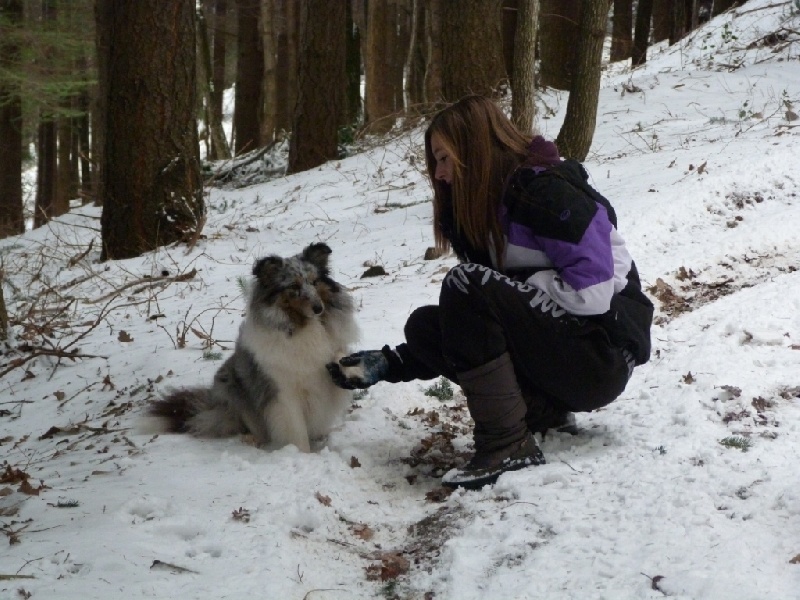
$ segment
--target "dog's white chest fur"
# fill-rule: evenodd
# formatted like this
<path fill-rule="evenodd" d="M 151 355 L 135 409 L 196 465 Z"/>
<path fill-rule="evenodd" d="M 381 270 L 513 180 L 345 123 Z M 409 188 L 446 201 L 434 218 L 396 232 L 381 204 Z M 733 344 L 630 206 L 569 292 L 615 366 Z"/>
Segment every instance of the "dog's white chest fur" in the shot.
<path fill-rule="evenodd" d="M 275 382 L 278 393 L 265 404 L 263 415 L 269 430 L 271 443 L 278 447 L 294 443 L 301 451 L 310 452 L 310 440 L 328 433 L 336 420 L 343 412 L 351 396 L 350 392 L 339 388 L 332 382 L 325 365 L 340 358 L 358 335 L 351 315 L 341 315 L 346 322 L 333 330 L 327 329 L 319 319 L 312 319 L 304 326 L 287 335 L 286 331 L 266 329 L 247 319 L 241 325 L 239 343 L 251 352 L 261 370 Z"/>

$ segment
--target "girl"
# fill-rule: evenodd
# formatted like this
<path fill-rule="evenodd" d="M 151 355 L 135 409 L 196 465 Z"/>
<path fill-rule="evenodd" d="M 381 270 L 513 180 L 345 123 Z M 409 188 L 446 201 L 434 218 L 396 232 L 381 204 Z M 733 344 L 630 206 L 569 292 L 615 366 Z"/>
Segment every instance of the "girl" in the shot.
<path fill-rule="evenodd" d="M 553 427 L 575 431 L 573 411 L 590 411 L 608 404 L 622 393 L 634 367 L 649 360 L 652 304 L 642 292 L 637 270 L 616 228 L 616 214 L 608 201 L 587 183 L 588 175 L 579 162 L 560 159 L 554 143 L 520 133 L 491 100 L 471 95 L 436 114 L 425 134 L 427 169 L 433 187 L 434 239 L 439 251 L 454 250 L 461 263 L 450 270 L 442 282 L 438 306 L 423 306 L 413 311 L 404 328 L 406 342 L 394 348 L 358 352 L 327 366 L 336 384 L 347 389 L 366 388 L 379 381 L 398 382 L 444 376 L 462 386 L 474 424 L 474 454 L 468 464 L 444 474 L 444 486 L 476 488 L 493 482 L 504 472 L 546 462 L 532 434 Z"/>

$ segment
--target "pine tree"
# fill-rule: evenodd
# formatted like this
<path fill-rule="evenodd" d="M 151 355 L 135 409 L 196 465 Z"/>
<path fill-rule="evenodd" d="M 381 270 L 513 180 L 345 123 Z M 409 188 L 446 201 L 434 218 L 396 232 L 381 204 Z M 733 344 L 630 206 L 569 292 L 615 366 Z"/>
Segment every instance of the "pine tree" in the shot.
<path fill-rule="evenodd" d="M 102 181 L 99 188 L 104 210 L 101 217 L 103 259 L 129 258 L 177 241 L 191 241 L 200 233 L 204 220 L 204 212 L 196 121 L 195 0 L 129 0 L 103 3 L 103 10 L 98 11 L 98 32 L 100 39 L 114 41 L 101 46 L 107 54 L 100 62 L 100 93 L 104 99 L 101 120 L 104 124 Z"/>

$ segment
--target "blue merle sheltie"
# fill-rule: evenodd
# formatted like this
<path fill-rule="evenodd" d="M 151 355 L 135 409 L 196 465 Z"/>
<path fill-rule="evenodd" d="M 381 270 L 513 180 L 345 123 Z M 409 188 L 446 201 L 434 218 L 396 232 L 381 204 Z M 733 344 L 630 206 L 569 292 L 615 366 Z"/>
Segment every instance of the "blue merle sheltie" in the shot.
<path fill-rule="evenodd" d="M 172 391 L 151 405 L 149 415 L 156 418 L 158 430 L 190 433 L 200 437 L 222 437 L 248 433 L 259 447 L 276 448 L 291 444 L 305 452 L 311 451 L 311 440 L 326 435 L 347 407 L 352 393 L 335 386 L 324 365 L 345 355 L 358 336 L 352 297 L 329 275 L 328 261 L 331 250 L 325 243 L 312 243 L 296 256 L 285 258 L 273 255 L 258 259 L 253 266 L 246 316 L 241 325 L 234 352 L 217 371 L 210 387 L 181 388 Z"/>

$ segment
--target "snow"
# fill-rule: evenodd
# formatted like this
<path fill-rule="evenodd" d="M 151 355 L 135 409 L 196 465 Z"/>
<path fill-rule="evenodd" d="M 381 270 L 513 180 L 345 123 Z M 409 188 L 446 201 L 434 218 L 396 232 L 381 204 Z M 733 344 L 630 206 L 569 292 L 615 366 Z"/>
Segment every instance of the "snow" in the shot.
<path fill-rule="evenodd" d="M 355 295 L 364 349 L 402 342 L 404 321 L 416 306 L 437 302 L 439 283 L 456 258 L 422 259 L 432 242 L 430 189 L 423 172 L 420 129 L 339 162 L 242 190 L 209 190 L 209 216 L 203 238 L 192 248 L 172 247 L 126 261 L 99 263 L 99 209 L 84 207 L 26 235 L 0 241 L 9 314 L 30 315 L 12 328 L 11 346 L 47 342 L 83 357 L 38 357 L 0 377 L 0 447 L 5 469 L 28 475 L 27 492 L 19 481 L 0 484 L 0 529 L 10 543 L 0 554 L 0 597 L 77 599 L 192 598 L 390 598 L 727 599 L 800 598 L 800 271 L 798 172 L 799 128 L 785 116 L 800 103 L 800 17 L 794 3 L 752 0 L 736 11 L 717 17 L 677 47 L 654 47 L 645 67 L 633 71 L 614 64 L 605 73 L 593 147 L 586 164 L 596 187 L 614 202 L 623 235 L 657 307 L 652 361 L 637 369 L 622 397 L 600 411 L 578 415 L 581 435 L 550 434 L 541 442 L 548 464 L 503 475 L 494 487 L 445 495 L 438 484 L 443 462 L 459 459 L 471 443 L 461 392 L 443 400 L 425 393 L 435 381 L 376 385 L 358 398 L 332 434 L 307 455 L 292 447 L 265 452 L 239 439 L 208 441 L 183 436 L 143 434 L 140 425 L 148 400 L 174 386 L 205 384 L 231 350 L 244 309 L 241 282 L 258 256 L 294 254 L 311 241 L 324 241 L 332 247 L 333 276 Z M 540 128 L 549 138 L 558 134 L 567 97 L 549 92 L 542 97 Z M 383 265 L 386 277 L 360 278 L 369 265 Z M 771 45 L 755 43 L 779 29 L 788 37 Z M 0 372 L 27 353 L 5 351 Z M 454 431 L 450 449 L 442 432 Z"/>

